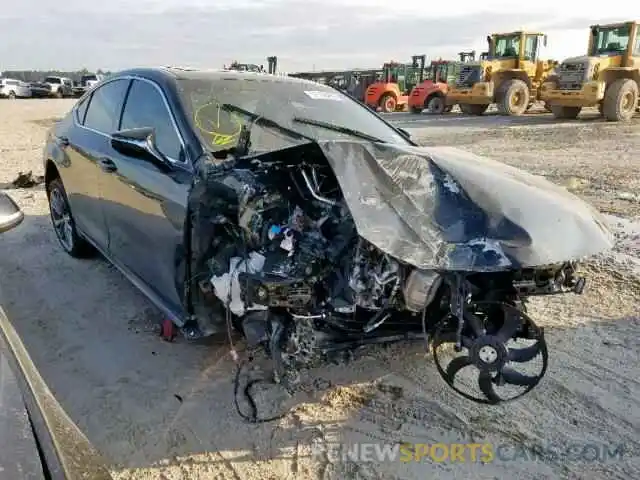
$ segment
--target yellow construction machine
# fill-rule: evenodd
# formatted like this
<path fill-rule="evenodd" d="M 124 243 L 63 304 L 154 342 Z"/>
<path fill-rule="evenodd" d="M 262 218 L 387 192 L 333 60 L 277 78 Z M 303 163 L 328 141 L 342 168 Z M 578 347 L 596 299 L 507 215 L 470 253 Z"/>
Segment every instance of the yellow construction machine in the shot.
<path fill-rule="evenodd" d="M 590 31 L 587 55 L 565 59 L 558 67 L 554 75 L 542 86 L 541 96 L 551 107 L 553 113 L 556 118 L 576 118 L 583 107 L 598 106 L 601 114 L 609 121 L 629 121 L 638 107 L 640 76 L 640 51 L 639 22 L 629 21 L 620 23 L 590 26 Z"/>
<path fill-rule="evenodd" d="M 450 85 L 447 97 L 447 105 L 459 105 L 463 113 L 478 115 L 484 114 L 490 104 L 496 103 L 501 114 L 506 115 L 520 115 L 527 111 L 539 97 L 540 87 L 558 62 L 551 60 L 538 60 L 541 45 L 547 45 L 547 36 L 541 33 L 518 31 L 509 33 L 493 34 L 487 37 L 489 49 L 486 56 L 481 56 L 481 61 L 463 64 L 455 84 Z"/>

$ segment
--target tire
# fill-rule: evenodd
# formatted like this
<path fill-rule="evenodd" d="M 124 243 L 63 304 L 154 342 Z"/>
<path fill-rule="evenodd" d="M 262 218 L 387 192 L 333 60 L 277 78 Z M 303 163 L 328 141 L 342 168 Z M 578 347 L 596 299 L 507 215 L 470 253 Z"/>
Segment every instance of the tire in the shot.
<path fill-rule="evenodd" d="M 551 104 L 548 103 L 550 102 L 544 102 L 544 108 L 546 111 L 551 113 L 552 112 L 552 108 Z"/>
<path fill-rule="evenodd" d="M 10 91 L 8 95 L 8 98 L 11 100 L 15 100 L 16 98 L 16 93 L 14 91 Z"/>
<path fill-rule="evenodd" d="M 530 97 L 528 85 L 524 81 L 517 79 L 511 79 L 503 83 L 500 88 L 498 107 L 499 110 L 502 115 L 517 116 L 525 113 L 530 102 Z"/>
<path fill-rule="evenodd" d="M 486 104 L 470 104 L 469 106 L 468 104 L 469 112 L 472 115 L 479 116 L 484 114 L 490 105 Z"/>
<path fill-rule="evenodd" d="M 617 79 L 606 89 L 603 104 L 603 110 L 604 116 L 607 121 L 629 121 L 633 116 L 638 105 L 638 85 L 633 79 Z"/>
<path fill-rule="evenodd" d="M 600 102 L 598 105 L 598 109 L 600 116 L 604 116 L 604 111 L 603 102 Z"/>
<path fill-rule="evenodd" d="M 379 104 L 383 113 L 391 113 L 396 111 L 397 105 L 397 101 L 394 95 L 387 93 L 382 96 L 380 100 Z"/>
<path fill-rule="evenodd" d="M 428 100 L 427 104 L 427 108 L 430 114 L 439 115 L 444 113 L 446 108 L 445 100 L 443 96 L 439 95 L 435 95 Z"/>
<path fill-rule="evenodd" d="M 555 105 L 551 107 L 553 116 L 557 119 L 576 119 L 580 112 L 582 107 L 560 106 Z"/>
<path fill-rule="evenodd" d="M 414 114 L 421 114 L 423 110 L 422 108 L 418 107 L 410 107 L 410 112 Z"/>
<path fill-rule="evenodd" d="M 53 227 L 59 242 L 66 253 L 75 258 L 84 258 L 92 255 L 95 251 L 91 245 L 83 238 L 78 233 L 71 212 L 66 192 L 60 178 L 55 178 L 47 184 L 46 188 L 49 205 L 50 215 Z"/>

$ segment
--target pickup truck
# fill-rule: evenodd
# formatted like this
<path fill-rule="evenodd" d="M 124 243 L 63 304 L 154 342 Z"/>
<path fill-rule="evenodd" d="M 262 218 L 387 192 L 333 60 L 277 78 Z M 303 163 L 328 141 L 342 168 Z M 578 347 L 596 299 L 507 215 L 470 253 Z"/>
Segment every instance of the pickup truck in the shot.
<path fill-rule="evenodd" d="M 44 79 L 43 83 L 49 84 L 51 88 L 50 95 L 59 98 L 69 97 L 73 95 L 73 84 L 71 79 L 65 77 L 49 76 Z"/>
<path fill-rule="evenodd" d="M 103 80 L 104 76 L 99 74 L 88 74 L 82 76 L 79 82 L 76 83 L 73 87 L 73 95 L 76 97 L 80 97 L 88 90 L 98 83 Z"/>

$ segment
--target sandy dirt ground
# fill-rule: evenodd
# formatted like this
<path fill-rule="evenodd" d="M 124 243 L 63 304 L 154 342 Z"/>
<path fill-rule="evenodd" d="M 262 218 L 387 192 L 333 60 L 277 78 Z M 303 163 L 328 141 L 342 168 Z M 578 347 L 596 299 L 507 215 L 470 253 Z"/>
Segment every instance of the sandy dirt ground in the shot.
<path fill-rule="evenodd" d="M 288 414 L 279 421 L 258 425 L 245 423 L 236 413 L 233 402 L 233 365 L 226 342 L 214 339 L 198 344 L 162 342 L 157 335 L 158 312 L 120 273 L 100 259 L 78 261 L 65 255 L 57 244 L 49 220 L 45 195 L 41 187 L 9 190 L 27 214 L 21 227 L 0 237 L 0 300 L 54 394 L 96 447 L 106 456 L 115 479 L 426 479 L 640 478 L 640 161 L 640 121 L 627 125 L 607 125 L 590 113 L 581 121 L 555 122 L 544 113 L 514 120 L 497 117 L 468 118 L 452 115 L 436 118 L 398 114 L 388 118 L 409 130 L 422 144 L 454 145 L 529 170 L 568 188 L 607 214 L 617 235 L 616 251 L 593 258 L 583 266 L 589 281 L 585 295 L 538 299 L 531 304 L 532 317 L 545 327 L 551 356 L 548 375 L 533 392 L 518 401 L 490 408 L 467 401 L 447 388 L 420 344 L 369 348 L 352 360 L 307 372 L 300 393 L 286 399 L 276 387 L 260 387 L 257 397 L 262 416 L 287 408 Z M 71 108 L 71 100 L 0 101 L 0 184 L 12 181 L 21 170 L 41 174 L 41 150 L 48 124 Z M 335 453 L 335 444 L 396 444 L 400 441 L 418 443 L 492 443 L 494 459 L 464 457 L 464 461 L 424 459 L 420 463 L 343 457 Z"/>

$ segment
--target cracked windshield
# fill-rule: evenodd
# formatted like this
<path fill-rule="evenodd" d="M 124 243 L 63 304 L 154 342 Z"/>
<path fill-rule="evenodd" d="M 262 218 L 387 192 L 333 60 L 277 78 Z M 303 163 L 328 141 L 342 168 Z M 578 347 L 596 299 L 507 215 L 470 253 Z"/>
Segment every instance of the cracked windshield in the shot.
<path fill-rule="evenodd" d="M 376 115 L 343 93 L 324 85 L 287 81 L 252 79 L 246 82 L 232 77 L 212 78 L 202 77 L 197 79 L 180 80 L 179 87 L 181 97 L 203 142 L 213 151 L 235 145 L 239 139 L 242 126 L 248 126 L 254 121 L 251 127 L 251 141 L 252 151 L 267 151 L 290 146 L 296 142 L 314 140 L 358 139 L 369 137 L 377 139 L 382 142 L 401 143 L 407 144 L 406 140 L 386 124 Z"/>

